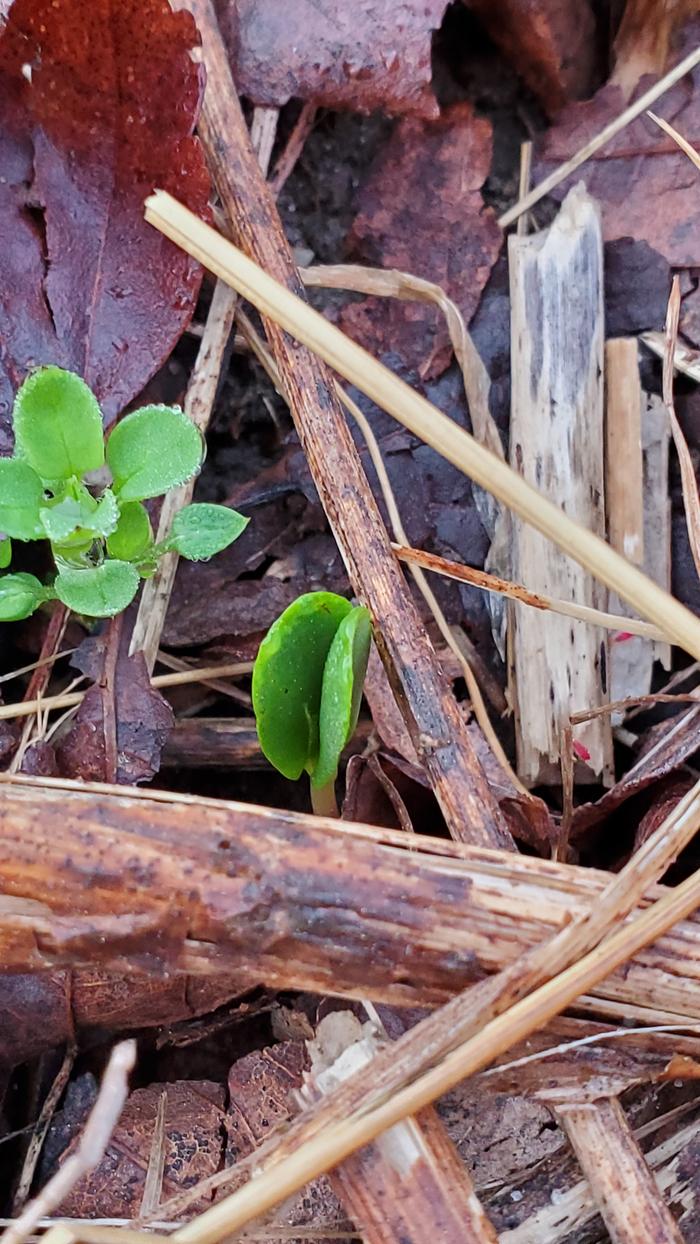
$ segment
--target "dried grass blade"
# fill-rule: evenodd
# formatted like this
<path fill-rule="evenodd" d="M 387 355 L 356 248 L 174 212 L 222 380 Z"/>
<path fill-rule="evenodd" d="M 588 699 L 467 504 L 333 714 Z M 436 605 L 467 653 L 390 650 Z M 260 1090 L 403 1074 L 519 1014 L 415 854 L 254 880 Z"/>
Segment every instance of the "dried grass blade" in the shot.
<path fill-rule="evenodd" d="M 700 153 L 666 120 L 658 116 L 650 110 L 647 110 L 647 115 L 664 131 L 671 137 L 696 167 L 700 170 Z"/>
<path fill-rule="evenodd" d="M 392 546 L 399 560 L 418 565 L 445 577 L 469 584 L 491 592 L 505 595 L 525 605 L 542 610 L 550 610 L 589 624 L 654 639 L 664 638 L 658 628 L 641 620 L 603 612 L 593 608 L 532 592 L 520 585 L 491 574 L 409 546 L 394 543 Z"/>

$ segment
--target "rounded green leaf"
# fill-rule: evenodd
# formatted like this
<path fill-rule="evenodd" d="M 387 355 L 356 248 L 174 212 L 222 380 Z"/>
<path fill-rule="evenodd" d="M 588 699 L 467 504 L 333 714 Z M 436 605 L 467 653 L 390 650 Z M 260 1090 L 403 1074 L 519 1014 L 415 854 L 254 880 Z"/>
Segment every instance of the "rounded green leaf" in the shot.
<path fill-rule="evenodd" d="M 74 612 L 92 617 L 110 617 L 122 611 L 132 602 L 139 585 L 139 577 L 133 566 L 126 562 L 115 560 L 108 560 L 98 567 L 61 569 L 54 583 L 54 589 L 59 600 Z"/>
<path fill-rule="evenodd" d="M 46 598 L 47 594 L 41 582 L 33 575 L 26 573 L 16 573 L 0 577 L 0 621 L 18 621 L 29 617 Z"/>
<path fill-rule="evenodd" d="M 353 606 L 343 598 L 330 592 L 313 592 L 301 596 L 289 606 L 271 627 L 260 646 L 253 670 L 252 697 L 261 749 L 269 761 L 286 777 L 297 780 L 305 769 L 312 770 L 318 758 L 318 727 L 325 661 L 338 627 Z"/>
<path fill-rule="evenodd" d="M 0 463 L 0 531 L 7 535 L 23 540 L 33 540 L 41 537 L 40 508 L 43 501 L 43 487 L 39 477 L 25 461 L 1 458 Z"/>
<path fill-rule="evenodd" d="M 155 405 L 141 409 L 127 416 L 118 423 L 109 436 L 106 452 L 107 462 L 112 473 L 115 490 L 122 501 L 141 500 L 160 495 L 185 482 L 199 469 L 203 456 L 203 442 L 199 431 L 189 418 L 178 408 Z"/>
<path fill-rule="evenodd" d="M 43 480 L 57 480 L 83 475 L 102 466 L 104 461 L 103 429 L 99 406 L 91 390 L 78 375 L 54 366 L 40 368 L 29 376 L 18 391 L 13 408 L 13 421 L 17 454 L 27 462 Z"/>
<path fill-rule="evenodd" d="M 140 502 L 127 502 L 121 505 L 116 530 L 107 538 L 107 547 L 110 557 L 127 561 L 138 560 L 146 551 L 152 543 L 152 531 L 148 512 Z"/>
<path fill-rule="evenodd" d="M 12 549 L 11 540 L 6 537 L 4 538 L 0 538 L 0 569 L 5 569 L 10 565 L 12 554 Z"/>
<path fill-rule="evenodd" d="M 234 510 L 224 506 L 206 503 L 197 503 L 185 507 L 175 515 L 167 545 L 189 560 L 196 561 L 208 559 L 226 548 L 238 538 L 250 521 Z"/>
<path fill-rule="evenodd" d="M 319 719 L 319 757 L 312 774 L 312 784 L 317 787 L 323 787 L 334 781 L 337 775 L 340 756 L 353 734 L 357 723 L 370 648 L 371 634 L 370 615 L 365 607 L 355 607 L 341 622 L 336 632 L 327 657 L 324 670 Z"/>

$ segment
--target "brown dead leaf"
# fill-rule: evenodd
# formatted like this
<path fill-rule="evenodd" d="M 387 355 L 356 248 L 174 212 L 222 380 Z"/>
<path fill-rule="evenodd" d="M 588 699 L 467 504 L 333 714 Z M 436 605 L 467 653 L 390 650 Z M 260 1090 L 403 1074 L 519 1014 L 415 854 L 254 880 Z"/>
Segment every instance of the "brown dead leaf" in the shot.
<path fill-rule="evenodd" d="M 303 1073 L 308 1064 L 305 1043 L 288 1041 L 248 1055 L 234 1063 L 229 1074 L 229 1105 L 226 1117 L 226 1129 L 228 1134 L 227 1165 L 231 1165 L 255 1151 L 259 1144 L 268 1139 L 276 1126 L 281 1126 L 297 1113 L 291 1095 L 301 1087 Z M 327 1227 L 335 1233 L 346 1224 L 347 1219 L 331 1188 L 327 1177 L 323 1176 L 307 1185 L 302 1192 L 287 1202 L 276 1218 L 285 1230 L 285 1240 L 291 1227 L 314 1229 L 314 1244 L 333 1244 L 329 1238 L 319 1236 L 319 1228 Z M 312 1244 L 301 1234 L 289 1244 Z M 274 1244 L 275 1232 L 271 1226 L 269 1244 Z"/>
<path fill-rule="evenodd" d="M 595 18 L 589 0 L 463 0 L 476 15 L 493 40 L 511 62 L 513 68 L 524 80 L 551 116 L 568 101 L 584 97 L 592 87 L 596 59 Z"/>
<path fill-rule="evenodd" d="M 156 187 L 169 188 L 199 214 L 207 211 L 209 183 L 200 146 L 192 136 L 202 89 L 202 69 L 190 56 L 198 37 L 190 14 L 175 12 L 158 0 L 15 0 L 0 40 L 0 282 L 3 292 L 0 314 L 0 452 L 10 449 L 9 413 L 14 393 L 32 365 L 52 362 L 79 372 L 96 392 L 108 423 L 136 395 L 165 359 L 191 317 L 200 283 L 200 266 L 143 221 L 143 199 Z"/>
<path fill-rule="evenodd" d="M 70 974 L 65 972 L 27 974 L 19 973 L 0 973 L 0 994 L 2 1001 L 0 1008 L 0 1066 L 12 1067 L 33 1058 L 51 1045 L 58 1046 L 74 1038 L 74 1022 L 71 1006 Z"/>
<path fill-rule="evenodd" d="M 700 746 L 700 707 L 694 706 L 689 710 L 682 713 L 672 722 L 664 721 L 653 727 L 646 734 L 646 745 L 636 762 L 620 780 L 595 803 L 588 803 L 575 809 L 572 822 L 572 837 L 578 837 L 602 822 L 628 799 L 644 790 L 655 782 L 677 770 Z"/>
<path fill-rule="evenodd" d="M 223 1140 L 222 1133 L 224 1094 L 223 1086 L 210 1081 L 182 1081 L 168 1084 L 152 1084 L 130 1094 L 102 1161 L 94 1171 L 80 1181 L 62 1204 L 62 1214 L 78 1217 L 137 1217 L 140 1212 L 161 1095 L 165 1095 L 164 1135 L 165 1139 L 165 1157 L 160 1201 L 218 1171 L 223 1157 Z M 75 1143 L 67 1149 L 64 1159 L 73 1151 Z M 207 1208 L 206 1202 L 194 1208 Z"/>
<path fill-rule="evenodd" d="M 697 171 L 671 138 L 664 135 L 650 118 L 642 114 L 552 192 L 559 202 L 575 182 L 582 179 L 591 195 L 601 204 L 604 240 L 609 241 L 625 237 L 646 241 L 676 267 L 692 267 L 700 264 L 700 234 L 697 227 L 698 184 Z M 534 180 L 539 181 L 570 157 L 624 109 L 626 102 L 622 87 L 608 83 L 589 101 L 568 106 L 540 144 Z M 656 109 L 696 148 L 700 141 L 700 65 L 663 96 Z M 691 51 L 700 37 L 700 17 L 688 23 L 674 55 L 674 61 Z M 633 99 L 651 85 L 650 77 L 641 80 Z"/>
<path fill-rule="evenodd" d="M 404 120 L 396 127 L 359 194 L 360 211 L 351 230 L 351 246 L 359 258 L 372 265 L 409 272 L 440 285 L 459 308 L 466 322 L 470 321 L 502 244 L 502 233 L 491 210 L 484 206 L 481 190 L 491 165 L 492 133 L 490 122 L 476 116 L 470 103 L 459 103 L 446 110 L 437 122 Z M 386 302 L 371 298 L 346 306 L 341 315 L 341 327 L 378 356 L 393 352 L 407 369 L 415 369 L 425 379 L 438 376 L 448 366 L 452 352 L 444 317 L 437 309 L 416 303 Z"/>
<path fill-rule="evenodd" d="M 388 5 L 380 0 L 355 0 L 350 6 L 342 0 L 324 0 L 323 5 L 307 0 L 219 0 L 220 22 L 231 56 L 234 78 L 240 91 L 258 106 L 281 106 L 294 96 L 330 108 L 369 112 L 379 109 L 391 114 L 436 118 L 439 110 L 431 85 L 431 36 L 441 22 L 448 0 L 396 0 Z"/>
<path fill-rule="evenodd" d="M 124 614 L 112 619 L 101 635 L 87 639 L 73 656 L 72 663 L 93 680 L 57 750 L 62 775 L 84 779 L 133 784 L 150 779 L 158 771 L 161 752 L 173 724 L 173 711 L 159 691 L 153 688 L 142 652 L 128 656 L 128 628 L 124 626 Z"/>
<path fill-rule="evenodd" d="M 124 1030 L 159 1027 L 193 1019 L 240 996 L 250 988 L 250 982 L 225 974 L 194 978 L 181 975 L 160 977 L 93 970 L 38 972 L 30 975 L 0 972 L 0 1066 L 14 1066 L 89 1031 Z"/>

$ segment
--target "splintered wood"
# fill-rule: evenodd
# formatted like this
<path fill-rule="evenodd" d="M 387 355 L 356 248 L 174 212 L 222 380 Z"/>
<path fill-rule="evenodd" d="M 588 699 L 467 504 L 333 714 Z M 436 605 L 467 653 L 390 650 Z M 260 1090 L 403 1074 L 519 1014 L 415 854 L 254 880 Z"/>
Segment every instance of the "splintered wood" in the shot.
<path fill-rule="evenodd" d="M 375 1141 L 353 1154 L 329 1174 L 333 1187 L 367 1244 L 422 1244 L 436 1235 L 445 1244 L 496 1244 L 496 1233 L 479 1202 L 466 1167 L 444 1129 L 433 1106 L 389 1128 Z M 362 1025 L 352 1012 L 333 1012 L 321 1021 L 314 1041 L 307 1043 L 313 1064 L 300 1096 L 305 1105 L 317 1100 L 370 1065 L 378 1050 L 378 1037 L 370 1024 Z"/>
<path fill-rule="evenodd" d="M 670 500 L 668 492 L 668 422 L 661 399 L 642 392 L 639 374 L 637 340 L 632 338 L 610 339 L 605 346 L 606 422 L 606 510 L 610 545 L 644 570 L 660 586 L 670 590 Z M 650 690 L 654 660 L 658 660 L 670 668 L 670 647 L 667 643 L 650 640 L 624 632 L 609 644 L 609 690 L 612 701 L 647 694 Z M 609 599 L 609 608 L 621 614 L 629 613 L 629 607 L 612 592 Z M 610 720 L 614 723 L 621 718 L 614 714 Z"/>
<path fill-rule="evenodd" d="M 569 193 L 552 227 L 535 235 L 509 237 L 512 358 L 511 465 L 529 482 L 541 489 L 569 515 L 597 534 L 604 535 L 602 239 L 597 208 L 580 184 Z M 515 713 L 518 772 L 524 783 L 559 782 L 563 732 L 572 712 L 598 707 L 607 701 L 607 636 L 601 629 L 553 615 L 509 608 L 510 688 Z M 606 610 L 607 591 L 579 566 L 525 523 L 513 520 L 513 577 L 533 591 Z M 612 774 L 612 733 L 608 717 L 600 716 L 576 728 L 575 743 L 583 779 L 596 775 L 608 782 Z"/>

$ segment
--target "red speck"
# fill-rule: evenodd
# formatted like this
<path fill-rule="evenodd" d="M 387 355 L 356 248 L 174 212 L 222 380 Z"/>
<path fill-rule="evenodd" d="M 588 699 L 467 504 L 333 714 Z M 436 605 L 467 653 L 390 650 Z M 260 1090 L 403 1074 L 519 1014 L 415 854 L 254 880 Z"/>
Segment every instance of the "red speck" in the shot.
<path fill-rule="evenodd" d="M 614 638 L 614 642 L 617 643 L 625 642 L 633 637 L 632 633 L 628 632 L 621 631 L 616 634 Z"/>
<path fill-rule="evenodd" d="M 573 746 L 573 751 L 577 758 L 583 761 L 590 761 L 590 751 L 579 741 L 573 739 L 572 748 Z"/>

